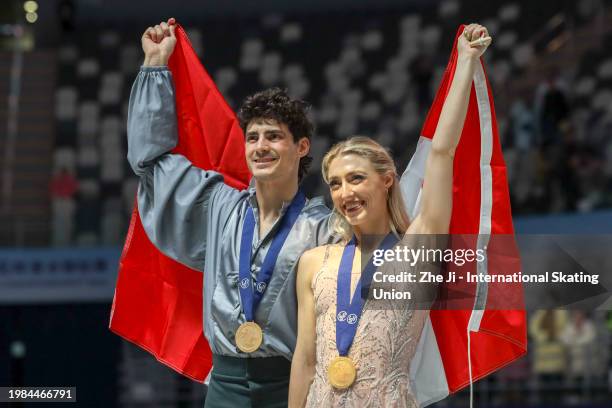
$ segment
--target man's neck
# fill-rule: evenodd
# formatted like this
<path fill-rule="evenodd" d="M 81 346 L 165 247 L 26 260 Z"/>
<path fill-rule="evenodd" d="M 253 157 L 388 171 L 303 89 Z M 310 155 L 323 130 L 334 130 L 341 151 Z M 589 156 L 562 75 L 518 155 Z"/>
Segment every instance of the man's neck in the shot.
<path fill-rule="evenodd" d="M 294 197 L 298 190 L 298 185 L 297 180 L 288 183 L 286 182 L 266 182 L 255 180 L 256 198 L 260 217 L 260 221 L 277 218 L 279 214 L 284 202 L 291 201 Z"/>

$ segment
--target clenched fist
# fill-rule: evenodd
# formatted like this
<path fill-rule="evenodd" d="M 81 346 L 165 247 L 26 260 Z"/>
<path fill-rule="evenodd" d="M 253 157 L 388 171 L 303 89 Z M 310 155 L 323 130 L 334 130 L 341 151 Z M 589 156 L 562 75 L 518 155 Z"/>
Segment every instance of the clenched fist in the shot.
<path fill-rule="evenodd" d="M 471 24 L 466 26 L 463 33 L 460 37 L 458 43 L 458 50 L 459 56 L 464 56 L 477 59 L 484 53 L 492 41 L 490 36 L 486 27 L 478 24 Z"/>
<path fill-rule="evenodd" d="M 161 22 L 160 24 L 147 28 L 143 34 L 141 40 L 143 50 L 145 54 L 144 66 L 160 66 L 167 65 L 169 59 L 174 49 L 176 42 L 175 32 L 176 26 L 175 18 L 171 18 L 166 22 Z"/>

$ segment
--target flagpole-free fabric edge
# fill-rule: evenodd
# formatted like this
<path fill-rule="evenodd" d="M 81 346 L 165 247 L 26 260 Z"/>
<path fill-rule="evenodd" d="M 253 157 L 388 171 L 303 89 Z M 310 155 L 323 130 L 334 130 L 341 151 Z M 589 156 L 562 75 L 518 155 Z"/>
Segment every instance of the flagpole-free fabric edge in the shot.
<path fill-rule="evenodd" d="M 171 368 L 177 372 L 193 380 L 200 383 L 204 383 L 205 379 L 212 368 L 212 359 L 209 360 L 210 367 L 203 376 L 202 378 L 197 378 L 191 375 L 186 371 L 184 371 L 168 360 L 162 357 L 151 348 L 135 339 L 128 336 L 123 333 L 118 329 L 113 327 L 109 327 L 110 330 L 124 339 L 147 351 L 156 358 L 156 360 L 167 366 Z"/>
<path fill-rule="evenodd" d="M 480 59 L 474 72 L 473 81 L 477 102 L 481 141 L 480 145 L 481 199 L 479 232 L 477 245 L 478 249 L 483 249 L 488 245 L 491 232 L 491 219 L 493 204 L 492 181 L 492 171 L 490 166 L 492 155 L 492 141 L 493 137 L 491 107 L 482 63 Z M 473 310 L 470 316 L 468 327 L 470 331 L 478 331 L 484 314 L 488 292 L 488 283 L 478 281 L 477 284 Z M 477 275 L 488 275 L 488 259 L 484 261 L 477 263 Z"/>

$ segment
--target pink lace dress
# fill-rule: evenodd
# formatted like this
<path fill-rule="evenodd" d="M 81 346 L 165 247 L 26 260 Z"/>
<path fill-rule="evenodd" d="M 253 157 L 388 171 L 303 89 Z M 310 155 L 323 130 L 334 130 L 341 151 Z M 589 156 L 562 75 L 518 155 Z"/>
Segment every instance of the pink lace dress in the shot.
<path fill-rule="evenodd" d="M 353 360 L 357 368 L 357 377 L 351 388 L 343 390 L 337 390 L 330 385 L 327 379 L 327 368 L 332 359 L 337 356 L 335 319 L 336 311 L 337 266 L 333 262 L 328 266 L 330 246 L 326 249 L 325 258 L 321 268 L 313 278 L 312 286 L 314 295 L 316 319 L 316 366 L 314 380 L 310 387 L 306 407 L 366 407 L 370 408 L 411 407 L 419 407 L 412 393 L 409 378 L 409 366 L 417 346 L 428 311 L 413 310 L 408 303 L 398 308 L 398 301 L 368 299 L 365 304 L 355 337 L 348 356 Z M 339 250 L 337 245 L 333 250 Z"/>

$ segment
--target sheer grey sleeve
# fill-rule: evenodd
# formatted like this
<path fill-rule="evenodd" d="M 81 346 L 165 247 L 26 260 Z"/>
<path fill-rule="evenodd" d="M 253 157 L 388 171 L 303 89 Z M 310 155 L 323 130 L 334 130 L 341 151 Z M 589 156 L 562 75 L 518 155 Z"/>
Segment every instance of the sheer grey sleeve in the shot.
<path fill-rule="evenodd" d="M 194 269 L 203 270 L 207 240 L 207 231 L 211 230 L 209 222 L 222 222 L 223 214 L 211 218 L 211 208 L 232 208 L 239 198 L 240 193 L 223 183 L 223 178 L 219 173 L 203 170 L 195 166 L 184 156 L 168 153 L 176 146 L 178 137 L 173 84 L 171 74 L 165 67 L 143 67 L 135 80 L 130 97 L 128 116 L 128 160 L 133 170 L 140 178 L 138 193 L 138 208 L 143 225 L 149 239 L 162 253 Z M 223 200 L 213 206 L 211 200 Z"/>
<path fill-rule="evenodd" d="M 134 172 L 139 176 L 143 175 L 147 167 L 155 160 L 175 147 L 178 140 L 177 124 L 175 106 L 174 88 L 171 73 L 166 67 L 142 67 L 134 82 L 129 99 L 127 132 L 128 140 L 128 160 Z"/>

